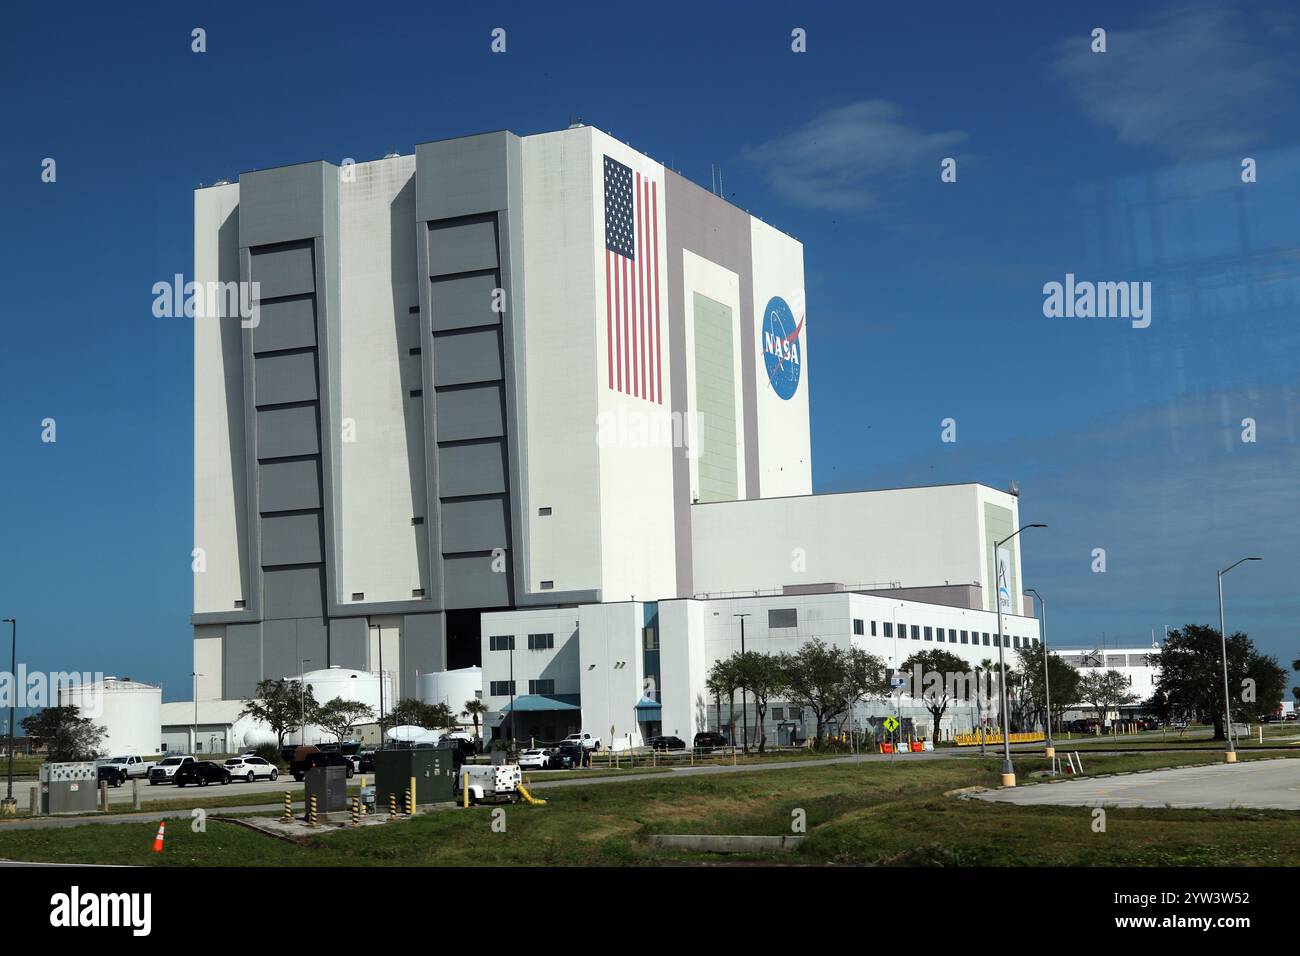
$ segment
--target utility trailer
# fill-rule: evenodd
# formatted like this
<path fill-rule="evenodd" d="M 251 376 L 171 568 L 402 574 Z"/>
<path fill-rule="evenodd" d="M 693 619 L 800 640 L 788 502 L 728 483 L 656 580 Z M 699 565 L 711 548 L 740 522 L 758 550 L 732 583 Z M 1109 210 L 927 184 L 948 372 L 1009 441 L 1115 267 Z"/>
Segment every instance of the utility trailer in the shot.
<path fill-rule="evenodd" d="M 461 768 L 460 795 L 464 794 L 467 787 L 470 803 L 518 803 L 525 798 L 522 785 L 522 773 L 518 764 L 488 765 L 467 765 Z"/>

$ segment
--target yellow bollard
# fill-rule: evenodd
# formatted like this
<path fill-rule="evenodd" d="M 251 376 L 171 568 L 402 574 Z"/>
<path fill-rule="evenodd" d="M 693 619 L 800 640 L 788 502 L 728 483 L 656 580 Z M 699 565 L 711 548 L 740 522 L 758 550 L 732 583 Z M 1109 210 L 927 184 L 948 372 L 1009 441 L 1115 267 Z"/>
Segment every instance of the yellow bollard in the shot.
<path fill-rule="evenodd" d="M 359 812 L 360 798 L 355 796 L 352 800 L 351 822 L 352 826 L 358 826 L 359 824 L 360 810 Z"/>
<path fill-rule="evenodd" d="M 469 780 L 468 771 L 462 771 L 463 793 L 463 808 L 469 808 Z"/>
<path fill-rule="evenodd" d="M 733 766 L 737 765 L 737 754 L 735 746 L 733 744 L 732 752 L 733 762 Z"/>
<path fill-rule="evenodd" d="M 410 779 L 410 787 L 409 794 L 410 796 L 408 813 L 414 813 L 417 799 L 416 779 L 413 775 Z"/>
<path fill-rule="evenodd" d="M 282 821 L 287 823 L 292 821 L 291 791 L 285 791 L 284 793 Z"/>
<path fill-rule="evenodd" d="M 310 799 L 309 816 L 309 824 L 312 828 L 317 826 L 317 797 L 313 794 Z"/>
<path fill-rule="evenodd" d="M 389 816 L 392 817 L 397 815 L 397 798 L 395 792 L 390 792 L 389 797 Z"/>

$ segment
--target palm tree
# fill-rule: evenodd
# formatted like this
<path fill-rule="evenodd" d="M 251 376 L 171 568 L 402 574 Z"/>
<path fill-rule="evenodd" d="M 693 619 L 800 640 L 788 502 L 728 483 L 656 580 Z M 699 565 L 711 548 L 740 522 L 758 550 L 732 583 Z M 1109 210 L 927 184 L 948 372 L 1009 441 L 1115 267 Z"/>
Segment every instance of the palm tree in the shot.
<path fill-rule="evenodd" d="M 472 699 L 466 701 L 463 706 L 462 716 L 466 716 L 472 718 L 474 729 L 474 736 L 479 738 L 479 730 L 480 716 L 486 713 L 487 709 L 486 705 L 479 699 Z"/>

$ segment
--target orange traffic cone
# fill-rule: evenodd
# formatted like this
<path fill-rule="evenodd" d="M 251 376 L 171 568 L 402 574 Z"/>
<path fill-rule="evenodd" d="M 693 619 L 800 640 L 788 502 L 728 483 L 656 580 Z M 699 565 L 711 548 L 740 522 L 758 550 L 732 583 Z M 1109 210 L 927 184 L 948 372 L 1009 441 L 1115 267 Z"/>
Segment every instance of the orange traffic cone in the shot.
<path fill-rule="evenodd" d="M 165 822 L 161 822 L 152 847 L 153 852 L 158 853 L 163 852 L 165 835 Z"/>

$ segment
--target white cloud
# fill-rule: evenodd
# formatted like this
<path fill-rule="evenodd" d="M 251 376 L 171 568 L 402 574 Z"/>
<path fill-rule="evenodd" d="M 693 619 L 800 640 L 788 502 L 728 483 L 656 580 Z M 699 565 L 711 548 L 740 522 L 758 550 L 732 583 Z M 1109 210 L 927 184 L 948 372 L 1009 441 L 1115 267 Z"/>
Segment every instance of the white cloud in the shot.
<path fill-rule="evenodd" d="M 863 100 L 822 112 L 788 134 L 745 149 L 742 157 L 761 171 L 773 192 L 784 199 L 799 206 L 833 210 L 868 207 L 878 201 L 886 185 L 917 165 L 929 166 L 937 182 L 940 162 L 952 147 L 968 138 L 960 131 L 930 133 L 905 124 L 900 105 L 884 100 Z"/>
<path fill-rule="evenodd" d="M 1259 137 L 1279 97 L 1285 94 L 1291 68 L 1278 56 L 1269 55 L 1259 32 L 1271 21 L 1229 7 L 1200 5 L 1162 13 L 1149 25 L 1133 29 L 1108 31 L 1106 53 L 1091 53 L 1089 35 L 1083 34 L 1057 45 L 1052 70 L 1091 121 L 1114 132 L 1120 142 L 1133 146 L 1157 148 L 1178 159 L 1220 155 L 1259 145 Z"/>

